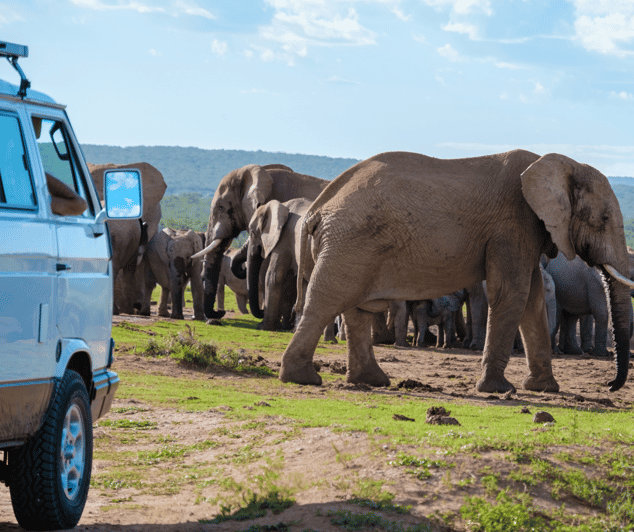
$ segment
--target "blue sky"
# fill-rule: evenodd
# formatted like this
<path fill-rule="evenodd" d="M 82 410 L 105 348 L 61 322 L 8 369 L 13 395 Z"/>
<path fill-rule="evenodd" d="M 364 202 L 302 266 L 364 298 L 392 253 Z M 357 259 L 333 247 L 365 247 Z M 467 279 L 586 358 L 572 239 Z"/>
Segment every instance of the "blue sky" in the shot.
<path fill-rule="evenodd" d="M 443 158 L 466 157 L 523 148 L 539 153 L 558 152 L 594 166 L 607 175 L 634 176 L 634 144 L 632 137 L 634 106 L 634 1 L 628 0 L 37 0 L 0 1 L 0 39 L 29 46 L 29 57 L 20 62 L 35 88 L 66 104 L 78 136 L 83 143 L 126 146 L 161 145 L 299 153 L 363 159 L 383 151 L 406 150 Z M 7 63 L 0 76 L 15 83 L 18 77 Z"/>

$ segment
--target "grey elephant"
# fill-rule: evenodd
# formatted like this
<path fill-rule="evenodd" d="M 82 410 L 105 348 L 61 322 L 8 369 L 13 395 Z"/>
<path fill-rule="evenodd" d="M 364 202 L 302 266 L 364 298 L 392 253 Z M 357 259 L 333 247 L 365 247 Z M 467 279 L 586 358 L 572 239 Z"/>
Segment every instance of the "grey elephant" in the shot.
<path fill-rule="evenodd" d="M 578 256 L 570 261 L 560 252 L 556 257 L 548 261 L 545 267 L 552 277 L 555 287 L 559 328 L 559 350 L 568 354 L 581 354 L 585 352 L 598 356 L 607 356 L 609 314 L 603 278 L 598 269 L 589 266 Z M 581 347 L 577 339 L 577 322 L 581 319 L 580 331 Z M 631 263 L 627 275 L 630 279 L 634 278 L 634 270 Z M 554 347 L 556 331 L 552 331 L 552 341 Z M 631 253 L 628 248 L 629 262 L 633 262 Z M 594 342 L 592 331 L 594 325 Z"/>
<path fill-rule="evenodd" d="M 627 380 L 629 352 L 629 291 L 627 251 L 622 217 L 616 197 L 604 175 L 593 168 L 559 154 L 538 155 L 522 150 L 468 159 L 443 160 L 412 153 L 399 152 L 383 153 L 361 162 L 336 177 L 318 197 L 303 218 L 299 278 L 305 276 L 309 256 L 314 263 L 306 292 L 298 281 L 297 314 L 302 317 L 283 355 L 279 376 L 282 381 L 309 384 L 322 383 L 311 361 L 322 329 L 340 313 L 345 314 L 348 357 L 346 381 L 381 386 L 390 382 L 376 361 L 371 343 L 371 312 L 384 311 L 392 299 L 433 299 L 486 279 L 490 302 L 481 376 L 475 387 L 482 392 L 505 392 L 516 389 L 504 375 L 518 327 L 522 335 L 529 373 L 522 386 L 527 390 L 559 391 L 552 369 L 550 339 L 539 260 L 542 252 L 553 258 L 559 250 L 572 259 L 578 253 L 588 264 L 602 268 L 608 281 L 611 313 L 615 324 L 616 376 L 608 384 L 612 392 L 621 388 Z M 445 197 L 452 197 L 452 209 L 446 207 Z"/>
<path fill-rule="evenodd" d="M 584 348 L 596 356 L 607 356 L 608 308 L 602 279 L 598 270 L 589 266 L 578 256 L 570 261 L 560 252 L 556 257 L 548 261 L 546 269 L 552 277 L 555 284 L 555 288 L 560 326 L 560 343 L 559 347 L 562 352 L 572 354 L 580 354 L 584 351 L 580 347 L 576 337 L 576 323 L 580 316 L 593 315 L 595 325 L 594 346 L 588 345 L 587 339 Z M 555 340 L 553 331 L 553 344 Z"/>
<path fill-rule="evenodd" d="M 272 200 L 259 207 L 252 216 L 249 225 L 247 264 L 247 282 L 249 293 L 249 303 L 252 314 L 262 320 L 258 328 L 265 330 L 292 329 L 294 325 L 293 320 L 289 315 L 295 301 L 298 263 L 296 256 L 296 234 L 299 235 L 298 222 L 311 205 L 312 201 L 305 198 L 296 198 L 283 203 L 276 200 Z M 264 311 L 259 306 L 261 268 L 264 260 L 268 261 L 266 270 L 264 294 Z"/>
<path fill-rule="evenodd" d="M 217 293 L 217 307 L 219 311 L 225 311 L 225 296 L 224 291 L 226 285 L 234 292 L 239 311 L 243 314 L 248 314 L 247 301 L 248 303 L 248 290 L 246 276 L 239 278 L 233 272 L 231 267 L 232 261 L 240 252 L 240 249 L 231 248 L 225 252 L 222 262 L 221 272 L 219 277 Z"/>
<path fill-rule="evenodd" d="M 117 314 L 122 313 L 133 314 L 135 305 L 143 299 L 144 277 L 142 258 L 147 244 L 157 232 L 161 216 L 160 202 L 164 195 L 167 186 L 160 171 L 148 163 L 140 162 L 129 164 L 100 164 L 96 165 L 88 163 L 88 167 L 100 198 L 103 202 L 103 175 L 106 170 L 115 169 L 137 168 L 141 171 L 143 192 L 142 205 L 142 224 L 137 220 L 107 220 L 113 256 L 112 260 L 113 278 L 115 283 L 113 313 Z"/>
<path fill-rule="evenodd" d="M 218 282 L 224 253 L 229 247 L 233 239 L 246 229 L 251 218 L 257 207 L 271 200 L 284 202 L 294 198 L 304 197 L 312 200 L 317 197 L 329 182 L 318 178 L 297 173 L 283 165 L 249 165 L 234 170 L 222 178 L 211 201 L 210 214 L 206 236 L 206 246 L 198 256 L 205 256 L 204 279 L 204 306 L 206 318 L 220 319 L 224 313 L 214 310 Z"/>
<path fill-rule="evenodd" d="M 485 280 L 466 289 L 467 295 L 466 303 L 467 303 L 467 333 L 462 346 L 474 350 L 483 350 L 486 338 L 488 307 L 487 285 Z M 540 262 L 540 269 L 544 290 L 544 301 L 546 306 L 549 332 L 552 338 L 556 332 L 557 318 L 557 306 L 555 292 L 555 285 L 551 276 Z M 518 334 L 515 340 L 514 345 L 518 350 L 522 350 L 521 341 Z"/>
<path fill-rule="evenodd" d="M 436 325 L 438 332 L 436 342 L 436 348 L 449 348 L 456 342 L 456 312 L 462 312 L 462 306 L 466 298 L 466 290 L 462 289 L 451 294 L 429 300 L 425 300 L 418 303 L 413 307 L 414 337 L 413 345 L 420 347 L 427 345 L 425 339 L 425 334 L 431 325 Z"/>
<path fill-rule="evenodd" d="M 191 230 L 175 230 L 166 228 L 156 234 L 148 244 L 144 258 L 146 279 L 145 296 L 141 310 L 142 314 L 149 315 L 149 299 L 152 291 L 158 282 L 162 289 L 158 312 L 159 316 L 168 316 L 174 319 L 184 319 L 183 310 L 183 299 L 186 286 L 190 281 L 192 295 L 195 320 L 204 320 L 203 303 L 202 270 L 202 262 L 200 258 L 192 259 L 191 257 L 202 249 L 202 243 L 198 234 Z M 171 313 L 168 314 L 167 305 L 171 297 Z"/>

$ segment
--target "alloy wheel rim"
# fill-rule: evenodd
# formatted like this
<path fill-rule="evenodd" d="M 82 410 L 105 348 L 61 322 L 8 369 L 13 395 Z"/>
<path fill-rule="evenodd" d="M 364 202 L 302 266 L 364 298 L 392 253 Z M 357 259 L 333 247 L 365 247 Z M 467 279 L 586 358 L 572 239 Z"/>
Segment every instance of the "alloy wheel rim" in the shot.
<path fill-rule="evenodd" d="M 68 500 L 74 500 L 78 494 L 85 467 L 85 444 L 84 421 L 81 410 L 77 404 L 72 403 L 69 407 L 66 413 L 62 430 L 61 453 L 61 481 L 64 492 Z"/>

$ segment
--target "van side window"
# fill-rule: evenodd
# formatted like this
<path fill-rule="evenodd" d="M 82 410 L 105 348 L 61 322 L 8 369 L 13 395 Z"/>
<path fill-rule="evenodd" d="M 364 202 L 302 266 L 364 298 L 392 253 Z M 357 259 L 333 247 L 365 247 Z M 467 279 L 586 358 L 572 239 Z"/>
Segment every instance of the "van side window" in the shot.
<path fill-rule="evenodd" d="M 25 148 L 17 116 L 0 115 L 0 207 L 32 208 L 36 205 L 33 184 L 28 167 Z"/>
<path fill-rule="evenodd" d="M 45 172 L 60 181 L 86 201 L 89 206 L 91 205 L 77 162 L 76 157 L 68 139 L 63 122 L 32 116 L 37 142 Z M 90 207 L 83 212 L 82 216 L 87 217 L 94 215 Z"/>

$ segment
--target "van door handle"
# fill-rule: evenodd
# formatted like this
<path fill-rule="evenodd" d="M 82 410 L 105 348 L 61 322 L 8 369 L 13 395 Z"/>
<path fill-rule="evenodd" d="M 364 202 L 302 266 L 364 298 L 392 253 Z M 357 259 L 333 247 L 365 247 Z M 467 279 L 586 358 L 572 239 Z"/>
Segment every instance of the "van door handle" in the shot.
<path fill-rule="evenodd" d="M 56 265 L 56 270 L 57 272 L 70 270 L 71 268 L 72 267 L 66 264 L 58 263 Z"/>

